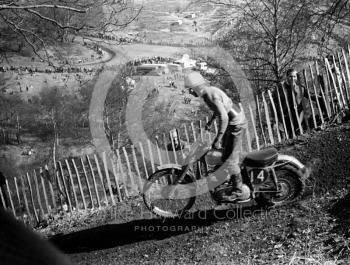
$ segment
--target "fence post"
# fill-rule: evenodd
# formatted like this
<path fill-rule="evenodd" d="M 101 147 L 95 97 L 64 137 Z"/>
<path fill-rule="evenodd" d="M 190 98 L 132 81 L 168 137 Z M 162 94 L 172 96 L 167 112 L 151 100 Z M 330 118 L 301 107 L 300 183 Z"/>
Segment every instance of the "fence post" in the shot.
<path fill-rule="evenodd" d="M 172 149 L 176 165 L 177 164 L 178 164 L 177 156 L 174 143 L 174 139 L 171 133 L 169 133 L 170 137 L 171 141 L 170 139 L 171 143 Z M 173 161 L 172 162 L 173 164 Z"/>
<path fill-rule="evenodd" d="M 24 198 L 25 206 L 27 213 L 29 217 L 31 223 L 33 224 L 32 221 L 33 221 L 33 217 L 29 209 L 29 207 L 28 200 L 26 195 L 24 182 L 23 177 L 23 176 L 20 177 L 21 187 L 22 193 Z"/>
<path fill-rule="evenodd" d="M 152 169 L 152 173 L 156 172 L 155 171 L 154 162 L 153 154 L 151 146 L 151 142 L 149 139 L 147 140 L 149 153 L 150 157 L 150 161 Z"/>
<path fill-rule="evenodd" d="M 167 144 L 167 139 L 165 134 L 163 134 L 163 139 L 164 145 L 166 152 L 167 159 L 168 163 L 171 163 L 169 155 L 169 153 L 167 145 L 168 143 Z"/>
<path fill-rule="evenodd" d="M 121 160 L 121 158 L 120 154 L 119 149 L 116 149 L 116 152 L 119 166 L 118 164 L 118 168 L 119 168 L 122 178 L 122 181 L 124 185 L 125 194 L 128 199 L 129 196 L 128 190 L 127 188 L 126 175 L 123 168 Z"/>
<path fill-rule="evenodd" d="M 135 180 L 134 182 L 133 175 L 131 169 L 131 167 L 127 152 L 124 146 L 123 148 L 123 152 L 127 166 L 128 173 L 130 180 L 132 188 L 133 189 L 134 189 L 136 185 L 135 184 Z"/>
<path fill-rule="evenodd" d="M 315 116 L 315 114 L 312 102 L 310 93 L 309 92 L 308 80 L 307 78 L 306 71 L 304 68 L 303 72 L 305 84 L 305 89 L 306 89 L 309 100 L 310 105 L 312 114 L 312 116 L 314 124 L 314 128 L 317 128 L 317 124 Z M 304 118 L 306 121 L 305 112 L 304 114 Z M 316 94 L 315 96 L 317 96 Z M 294 93 L 293 94 L 294 96 Z M 296 105 L 296 102 L 295 103 Z"/>
<path fill-rule="evenodd" d="M 7 191 L 11 206 L 12 211 L 14 216 L 16 217 L 16 213 L 12 197 L 11 191 L 9 185 L 7 178 L 5 181 L 6 183 Z"/>
<path fill-rule="evenodd" d="M 286 126 L 285 115 L 283 109 L 282 103 L 281 100 L 281 96 L 279 90 L 279 86 L 276 86 L 276 90 L 277 94 L 278 103 L 281 115 L 281 117 L 284 129 L 284 132 L 286 139 L 289 139 L 289 136 L 288 131 Z"/>
<path fill-rule="evenodd" d="M 281 137 L 279 129 L 279 121 L 276 108 L 274 103 L 272 95 L 270 90 L 268 90 L 268 94 L 271 102 L 271 104 L 275 118 L 276 131 L 277 131 L 278 142 L 281 142 Z"/>
<path fill-rule="evenodd" d="M 79 210 L 79 205 L 77 197 L 75 190 L 75 187 L 72 175 L 71 168 L 70 168 L 68 160 L 66 159 L 65 161 L 67 168 L 69 174 L 70 180 L 71 185 L 73 194 L 75 201 L 76 209 Z"/>
<path fill-rule="evenodd" d="M 260 106 L 259 99 L 258 95 L 256 95 L 257 113 L 258 111 L 259 122 L 261 130 L 261 131 L 263 138 L 264 144 L 266 147 L 267 143 L 264 130 L 263 123 L 262 124 L 261 110 Z"/>
<path fill-rule="evenodd" d="M 36 189 L 37 197 L 38 202 L 41 213 L 44 215 L 44 212 L 41 200 L 41 197 L 38 183 L 36 171 L 34 169 L 34 180 Z"/>
<path fill-rule="evenodd" d="M 72 213 L 73 208 L 72 207 L 72 203 L 71 196 L 69 190 L 69 188 L 66 182 L 63 169 L 62 164 L 59 160 L 58 163 L 57 161 L 58 165 L 59 174 L 61 177 L 63 184 L 66 197 L 69 208 L 69 209 Z M 74 187 L 71 188 L 74 189 Z M 72 187 L 72 184 L 71 185 Z"/>
<path fill-rule="evenodd" d="M 94 208 L 94 204 L 92 195 L 91 188 L 88 178 L 87 171 L 86 171 L 84 163 L 82 158 L 81 156 L 80 161 L 83 171 L 86 183 L 87 183 L 88 192 L 92 207 L 93 208 Z"/>
<path fill-rule="evenodd" d="M 63 208 L 62 199 L 61 199 L 64 188 L 62 188 L 63 183 L 62 185 L 60 178 L 59 177 L 59 173 L 57 167 L 57 161 L 56 164 L 54 167 L 55 174 L 56 178 L 57 190 L 59 198 L 58 197 L 60 204 L 62 210 Z"/>
<path fill-rule="evenodd" d="M 48 213 L 50 213 L 51 210 L 48 202 L 48 199 L 45 187 L 44 180 L 43 176 L 39 173 L 41 185 L 42 187 L 45 201 L 45 205 Z"/>
<path fill-rule="evenodd" d="M 111 160 L 112 167 L 114 178 L 116 185 L 117 192 L 118 196 L 118 198 L 120 202 L 123 201 L 123 200 L 120 189 L 118 180 L 117 176 L 117 172 L 115 164 L 115 162 L 112 158 L 111 156 L 110 158 L 110 162 Z"/>
<path fill-rule="evenodd" d="M 161 156 L 160 149 L 158 144 L 158 140 L 157 138 L 155 142 L 157 150 L 157 152 L 160 166 L 161 165 L 163 164 Z"/>
<path fill-rule="evenodd" d="M 195 142 L 197 141 L 196 134 L 193 122 L 191 122 L 191 127 L 194 139 L 194 143 Z"/>
<path fill-rule="evenodd" d="M 328 97 L 331 104 L 330 103 L 331 111 L 331 115 L 334 115 L 336 112 L 336 107 L 334 103 L 333 93 L 332 91 L 332 87 L 330 79 L 330 74 L 327 66 L 325 63 L 325 67 L 326 75 L 327 85 L 328 91 L 326 91 L 326 96 Z"/>
<path fill-rule="evenodd" d="M 146 165 L 145 156 L 144 152 L 143 145 L 140 141 L 139 144 L 139 145 L 141 153 L 142 158 L 145 171 L 145 173 L 148 180 L 149 175 L 148 174 L 147 166 Z"/>
<path fill-rule="evenodd" d="M 107 180 L 107 183 L 111 198 L 112 202 L 112 205 L 115 206 L 116 204 L 112 188 L 109 174 L 108 167 L 107 163 L 106 154 L 104 151 L 102 155 L 103 160 L 104 168 Z"/>
<path fill-rule="evenodd" d="M 259 139 L 256 128 L 256 124 L 254 118 L 253 112 L 251 107 L 249 103 L 248 106 L 249 110 L 252 123 L 255 137 L 256 139 L 256 146 L 257 150 L 260 150 L 260 146 Z"/>
<path fill-rule="evenodd" d="M 135 149 L 134 145 L 131 145 L 132 150 L 132 154 L 134 162 L 134 165 L 137 173 L 139 185 L 138 184 L 139 188 L 139 191 L 142 192 L 142 181 L 140 172 L 139 167 L 137 160 Z"/>
<path fill-rule="evenodd" d="M 315 60 L 316 74 L 318 78 L 319 86 L 324 103 L 326 108 L 327 116 L 329 119 L 330 117 L 330 104 L 328 100 L 327 101 L 328 95 L 326 98 L 325 91 L 323 91 L 323 87 L 325 84 L 324 80 L 324 76 L 323 75 L 321 76 L 319 71 L 318 62 L 316 61 Z"/>
<path fill-rule="evenodd" d="M 36 208 L 33 195 L 32 186 L 30 181 L 29 172 L 28 174 L 27 172 L 26 177 L 28 184 L 30 195 L 32 205 L 36 221 L 39 222 L 39 218 L 37 212 L 36 213 Z"/>
<path fill-rule="evenodd" d="M 342 100 L 343 106 L 341 107 L 345 107 L 346 105 L 346 104 L 342 88 L 342 84 L 336 71 L 335 72 L 336 80 L 338 83 L 338 85 L 340 96 Z M 336 61 L 334 55 L 332 55 L 332 58 L 335 68 L 337 67 Z M 341 71 L 339 67 L 339 72 Z M 333 74 L 332 75 L 333 77 Z"/>
<path fill-rule="evenodd" d="M 15 177 L 14 176 L 14 180 L 16 192 L 18 202 L 21 209 L 21 216 L 22 214 L 22 203 L 20 197 L 18 186 L 17 182 L 17 178 Z"/>
<path fill-rule="evenodd" d="M 350 74 L 349 67 L 346 55 L 344 51 L 344 49 L 342 49 L 342 53 L 344 60 L 345 64 L 346 74 L 348 82 L 348 85 L 346 90 L 347 92 L 348 97 L 349 95 L 349 101 L 350 99 L 349 91 L 350 87 Z"/>
<path fill-rule="evenodd" d="M 73 164 L 74 169 L 76 174 L 76 176 L 78 180 L 78 185 L 82 199 L 84 208 L 84 210 L 87 210 L 87 207 L 84 194 L 82 187 L 80 177 L 80 173 L 79 175 L 78 169 L 74 160 L 74 158 L 71 159 L 73 160 L 71 160 Z"/>
<path fill-rule="evenodd" d="M 0 189 L 0 198 L 2 203 L 3 209 L 7 209 L 7 207 L 3 192 L 2 193 L 2 189 Z"/>
<path fill-rule="evenodd" d="M 271 126 L 271 122 L 270 120 L 268 108 L 264 93 L 266 92 L 264 92 L 263 91 L 262 96 L 264 107 L 266 120 L 267 122 L 269 136 L 270 142 L 273 146 L 275 144 L 274 139 L 274 138 Z"/>
<path fill-rule="evenodd" d="M 188 132 L 186 124 L 183 124 L 185 134 L 186 140 L 188 145 L 190 145 L 190 141 Z"/>
<path fill-rule="evenodd" d="M 44 166 L 44 171 L 46 172 L 47 178 L 49 185 L 50 192 L 52 197 L 53 208 L 56 209 L 57 209 L 57 205 L 56 204 L 54 192 L 52 183 L 49 178 L 49 170 L 47 165 Z"/>
<path fill-rule="evenodd" d="M 342 89 L 346 99 L 346 105 L 350 104 L 349 103 L 349 95 L 348 91 L 346 87 L 346 82 L 345 78 L 344 71 L 341 60 L 340 54 L 338 51 L 337 56 L 339 64 L 340 74 L 341 72 L 341 77 L 340 77 L 342 81 L 342 86 L 341 90 Z"/>
<path fill-rule="evenodd" d="M 201 141 L 203 142 L 204 138 L 203 137 L 203 133 L 202 122 L 203 121 L 199 120 L 199 124 L 200 132 Z"/>
<path fill-rule="evenodd" d="M 324 120 L 322 111 L 319 100 L 317 91 L 316 86 L 315 80 L 313 72 L 311 65 L 309 65 L 311 77 L 312 82 L 315 95 L 317 105 L 319 112 L 319 114 L 321 119 L 321 123 L 324 124 Z"/>
<path fill-rule="evenodd" d="M 86 155 L 86 156 L 88 163 L 89 168 L 92 175 L 93 180 L 93 184 L 96 195 L 96 197 L 99 209 L 101 206 L 100 199 L 98 190 L 96 181 L 95 174 L 93 169 L 92 164 L 88 155 Z"/>
<path fill-rule="evenodd" d="M 98 172 L 98 174 L 100 178 L 101 183 L 104 196 L 106 201 L 106 205 L 108 206 L 109 204 L 107 194 L 105 189 L 105 185 L 104 184 L 102 172 L 100 167 L 98 159 L 96 154 L 94 154 L 94 157 Z"/>
<path fill-rule="evenodd" d="M 289 104 L 289 102 L 285 89 L 284 85 L 282 85 L 282 89 L 284 96 L 287 107 L 289 119 L 292 131 L 292 134 L 293 138 L 296 138 L 296 135 L 294 125 L 292 118 L 292 114 L 291 107 Z M 293 92 L 292 94 L 294 95 Z"/>
<path fill-rule="evenodd" d="M 326 67 L 328 70 L 329 75 L 331 83 L 330 86 L 330 92 L 332 89 L 331 90 L 331 85 L 332 83 L 335 90 L 336 94 L 336 95 L 340 108 L 343 108 L 341 99 L 340 98 L 339 92 L 337 86 L 332 72 L 331 69 L 330 65 L 327 58 L 325 58 Z M 335 66 L 336 68 L 336 65 Z"/>

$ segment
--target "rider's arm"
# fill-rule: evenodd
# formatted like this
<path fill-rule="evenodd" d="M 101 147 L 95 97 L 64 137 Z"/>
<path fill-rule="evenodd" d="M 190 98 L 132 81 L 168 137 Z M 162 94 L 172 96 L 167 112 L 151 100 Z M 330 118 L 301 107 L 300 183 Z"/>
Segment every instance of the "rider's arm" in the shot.
<path fill-rule="evenodd" d="M 228 125 L 228 115 L 223 103 L 220 99 L 220 98 L 215 96 L 212 98 L 208 98 L 210 97 L 204 98 L 205 101 L 208 105 L 213 111 L 214 112 L 213 117 L 215 114 L 215 118 L 217 116 L 219 120 L 219 129 L 218 133 L 223 135 L 226 130 Z"/>
<path fill-rule="evenodd" d="M 209 120 L 206 126 L 209 127 L 211 126 L 213 122 L 216 118 L 216 116 L 217 116 L 215 112 L 214 111 L 210 120 Z"/>

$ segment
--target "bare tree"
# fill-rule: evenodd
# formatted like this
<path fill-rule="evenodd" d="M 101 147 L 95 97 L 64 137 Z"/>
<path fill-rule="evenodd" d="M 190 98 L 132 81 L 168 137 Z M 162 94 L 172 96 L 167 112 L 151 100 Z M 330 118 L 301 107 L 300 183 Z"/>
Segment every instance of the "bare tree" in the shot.
<path fill-rule="evenodd" d="M 264 86 L 269 86 L 280 82 L 286 69 L 296 64 L 304 59 L 310 60 L 308 52 L 316 46 L 325 45 L 326 41 L 325 37 L 329 36 L 340 17 L 345 16 L 344 5 L 347 6 L 347 0 L 319 1 L 298 0 L 294 1 L 282 0 L 245 0 L 241 1 L 227 0 L 211 0 L 205 1 L 197 0 L 196 3 L 201 2 L 212 4 L 216 7 L 217 12 L 217 16 L 222 18 L 215 27 L 213 31 L 218 40 L 220 45 L 230 50 L 234 56 L 245 66 L 250 73 L 251 78 L 259 87 Z"/>
<path fill-rule="evenodd" d="M 43 59 L 48 59 L 47 52 L 45 58 L 37 52 L 41 49 L 46 50 L 46 46 L 56 40 L 63 40 L 68 34 L 75 34 L 82 31 L 92 31 L 102 32 L 119 30 L 132 22 L 138 15 L 142 8 L 137 9 L 126 0 L 57 0 L 33 0 L 21 1 L 17 0 L 13 1 L 4 0 L 0 2 L 0 23 L 1 33 L 0 32 L 1 41 L 0 52 L 3 56 L 8 51 L 14 50 L 19 50 L 25 45 L 29 45 L 37 56 Z"/>

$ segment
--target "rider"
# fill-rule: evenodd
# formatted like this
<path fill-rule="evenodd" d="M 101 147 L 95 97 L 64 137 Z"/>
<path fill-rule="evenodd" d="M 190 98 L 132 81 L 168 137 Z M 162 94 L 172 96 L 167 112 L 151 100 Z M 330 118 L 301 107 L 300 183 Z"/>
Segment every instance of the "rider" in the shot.
<path fill-rule="evenodd" d="M 247 121 L 243 110 L 240 103 L 239 104 L 235 103 L 220 89 L 214 86 L 210 86 L 200 73 L 196 72 L 191 72 L 185 75 L 185 87 L 189 88 L 189 93 L 197 97 L 201 97 L 207 105 L 213 112 L 213 116 L 206 126 L 206 129 L 208 129 L 217 116 L 219 120 L 219 131 L 213 143 L 213 149 L 221 149 L 221 142 L 223 142 L 223 155 L 222 160 L 228 162 L 229 169 L 232 174 L 229 180 L 232 186 L 232 193 L 222 195 L 222 200 L 231 202 L 243 200 L 247 197 L 247 194 L 243 194 L 242 186 L 243 182 L 239 165 L 239 150 L 242 139 L 243 130 L 247 128 Z"/>

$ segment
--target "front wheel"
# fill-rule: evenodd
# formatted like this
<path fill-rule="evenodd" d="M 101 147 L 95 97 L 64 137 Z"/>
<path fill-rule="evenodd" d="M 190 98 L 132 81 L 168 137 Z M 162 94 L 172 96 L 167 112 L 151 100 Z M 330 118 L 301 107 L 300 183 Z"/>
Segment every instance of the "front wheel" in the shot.
<path fill-rule="evenodd" d="M 157 171 L 150 176 L 144 187 L 143 194 L 143 199 L 145 204 L 150 211 L 159 216 L 169 218 L 179 217 L 192 207 L 195 201 L 195 179 L 191 174 L 186 174 L 184 178 L 181 182 L 177 182 L 183 172 L 179 169 L 175 168 L 168 168 Z M 182 196 L 177 196 L 177 190 L 182 191 Z"/>

